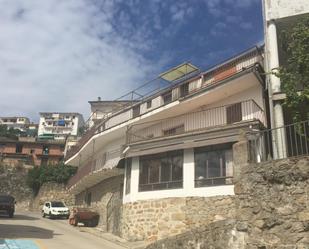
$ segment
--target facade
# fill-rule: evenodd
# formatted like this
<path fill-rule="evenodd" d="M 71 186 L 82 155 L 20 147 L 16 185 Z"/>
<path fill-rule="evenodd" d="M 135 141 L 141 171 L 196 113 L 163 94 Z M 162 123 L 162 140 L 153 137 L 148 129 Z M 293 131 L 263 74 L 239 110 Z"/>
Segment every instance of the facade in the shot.
<path fill-rule="evenodd" d="M 9 128 L 18 129 L 21 131 L 25 132 L 27 131 L 27 127 L 30 123 L 30 122 L 29 118 L 25 117 L 0 117 L 0 125 L 5 125 Z"/>
<path fill-rule="evenodd" d="M 286 59 L 280 45 L 280 36 L 282 31 L 291 29 L 302 17 L 309 15 L 309 2 L 306 0 L 296 0 L 292 1 L 288 0 L 263 0 L 264 15 L 265 45 L 265 71 L 268 72 L 267 77 L 267 83 L 269 91 L 271 124 L 271 127 L 278 128 L 290 123 L 289 119 L 283 109 L 282 103 L 285 98 L 285 94 L 282 91 L 280 79 L 269 72 L 275 72 L 280 66 L 284 65 Z M 276 158 L 283 158 L 287 156 L 288 152 L 286 146 L 285 135 L 278 134 L 275 137 L 276 143 L 273 144 L 276 152 L 274 156 Z M 282 133 L 279 128 L 277 131 Z"/>
<path fill-rule="evenodd" d="M 5 138 L 0 138 L 0 160 L 6 163 L 6 164 L 15 166 L 22 162 L 23 164 L 33 165 L 37 166 L 50 164 L 53 165 L 58 163 L 63 160 L 64 142 L 46 141 L 36 141 L 35 139 L 27 138 L 20 138 L 20 140 L 16 140 Z"/>
<path fill-rule="evenodd" d="M 38 134 L 39 138 L 58 139 L 65 139 L 69 136 L 78 136 L 79 132 L 79 128 L 83 126 L 84 122 L 82 114 L 76 113 L 71 113 L 49 112 L 41 112 L 40 115 L 39 125 L 38 130 Z"/>
<path fill-rule="evenodd" d="M 189 226 L 184 226 L 184 215 L 181 211 L 189 201 L 192 205 L 196 201 L 201 204 L 205 200 L 223 205 L 233 205 L 231 201 L 234 195 L 233 180 L 233 144 L 238 142 L 242 133 L 253 133 L 268 127 L 268 102 L 263 69 L 263 54 L 261 48 L 253 48 L 217 66 L 206 71 L 197 70 L 193 65 L 181 65 L 159 76 L 170 81 L 170 86 L 160 90 L 109 115 L 93 127 L 66 156 L 66 164 L 78 166 L 79 170 L 69 181 L 68 187 L 75 196 L 77 205 L 85 205 L 93 207 L 102 214 L 100 225 L 108 231 L 116 233 L 129 240 L 162 238 L 158 224 L 164 227 L 165 236 L 178 234 Z M 177 210 L 176 214 L 164 217 L 170 214 L 169 210 Z M 156 229 L 149 228 L 150 223 L 155 225 Z M 204 207 L 206 212 L 212 213 L 208 207 Z M 182 77 L 174 76 L 181 71 Z M 121 215 L 115 210 L 123 210 Z M 138 223 L 139 229 L 133 227 Z M 222 212 L 222 216 L 230 215 Z M 196 225 L 204 223 L 196 221 Z"/>

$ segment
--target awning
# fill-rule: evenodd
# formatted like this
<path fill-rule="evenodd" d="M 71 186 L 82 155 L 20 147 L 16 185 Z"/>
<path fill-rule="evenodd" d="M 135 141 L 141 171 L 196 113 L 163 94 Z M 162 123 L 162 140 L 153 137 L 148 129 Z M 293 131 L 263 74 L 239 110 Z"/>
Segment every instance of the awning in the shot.
<path fill-rule="evenodd" d="M 198 68 L 190 63 L 184 63 L 169 70 L 159 75 L 159 77 L 165 80 L 170 82 L 181 78 L 193 72 L 198 70 Z"/>

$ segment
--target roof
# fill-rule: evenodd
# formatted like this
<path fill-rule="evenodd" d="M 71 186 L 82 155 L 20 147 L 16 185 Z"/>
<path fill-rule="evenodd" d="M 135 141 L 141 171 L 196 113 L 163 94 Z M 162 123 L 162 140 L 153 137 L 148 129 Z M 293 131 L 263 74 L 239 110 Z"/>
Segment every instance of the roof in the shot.
<path fill-rule="evenodd" d="M 44 141 L 40 140 L 32 141 L 24 141 L 16 140 L 9 138 L 4 137 L 0 137 L 0 143 L 10 143 L 27 144 L 38 144 L 42 145 L 46 144 L 55 145 L 63 145 L 65 144 L 64 141 L 58 141 L 52 140 Z"/>
<path fill-rule="evenodd" d="M 78 115 L 82 116 L 82 114 L 75 112 L 39 112 L 40 115 L 51 114 L 55 114 L 70 115 Z"/>

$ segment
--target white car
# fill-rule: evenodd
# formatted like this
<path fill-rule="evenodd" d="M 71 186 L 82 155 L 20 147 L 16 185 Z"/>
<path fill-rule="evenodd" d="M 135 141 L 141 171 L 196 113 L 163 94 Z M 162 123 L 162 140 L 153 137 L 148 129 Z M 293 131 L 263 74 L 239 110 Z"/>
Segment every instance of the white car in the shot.
<path fill-rule="evenodd" d="M 46 217 L 47 216 L 50 218 L 56 218 L 54 217 L 64 218 L 68 219 L 70 214 L 69 209 L 63 202 L 59 201 L 52 201 L 48 202 L 45 202 L 43 207 L 42 210 L 42 217 Z"/>

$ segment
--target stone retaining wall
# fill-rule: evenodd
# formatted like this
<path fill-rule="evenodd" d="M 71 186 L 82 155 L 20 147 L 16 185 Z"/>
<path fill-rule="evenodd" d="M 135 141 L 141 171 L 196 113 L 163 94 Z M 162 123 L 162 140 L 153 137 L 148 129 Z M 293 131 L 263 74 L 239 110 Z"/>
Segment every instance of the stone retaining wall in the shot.
<path fill-rule="evenodd" d="M 122 201 L 122 195 L 118 193 L 122 193 L 122 189 L 123 175 L 119 176 L 113 177 L 99 183 L 92 187 L 91 187 L 75 196 L 75 204 L 81 207 L 90 207 L 92 210 L 97 211 L 100 215 L 99 223 L 98 226 L 104 231 L 108 231 L 107 216 L 107 204 L 116 192 L 118 197 L 120 205 Z M 88 193 L 91 193 L 91 201 L 90 206 L 88 206 L 86 202 L 86 198 Z M 118 222 L 121 217 L 115 217 L 114 222 Z M 115 231 L 116 235 L 120 231 Z M 119 205 L 118 209 L 122 208 Z M 113 226 L 111 223 L 109 227 Z"/>
<path fill-rule="evenodd" d="M 207 198 L 199 197 L 177 198 L 170 198 L 155 200 L 140 201 L 132 203 L 123 204 L 123 214 L 121 234 L 124 238 L 131 241 L 140 240 L 154 241 L 156 240 L 183 233 L 191 229 L 204 226 L 216 221 L 235 217 L 233 196 L 220 196 Z"/>
<path fill-rule="evenodd" d="M 66 205 L 70 207 L 74 204 L 74 196 L 70 194 L 67 190 L 65 185 L 63 184 L 56 183 L 52 182 L 47 182 L 49 183 L 44 183 L 41 187 L 32 204 L 31 209 L 37 211 L 41 211 L 42 207 L 46 201 L 63 201 Z"/>

